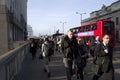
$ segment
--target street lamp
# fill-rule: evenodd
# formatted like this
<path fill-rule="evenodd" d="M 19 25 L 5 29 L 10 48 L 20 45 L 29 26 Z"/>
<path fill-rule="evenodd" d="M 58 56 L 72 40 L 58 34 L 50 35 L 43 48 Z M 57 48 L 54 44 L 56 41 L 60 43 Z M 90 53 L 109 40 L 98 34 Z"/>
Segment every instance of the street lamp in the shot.
<path fill-rule="evenodd" d="M 62 22 L 63 33 L 64 35 L 64 24 L 67 22 L 64 22 L 60 21 L 61 24 Z"/>
<path fill-rule="evenodd" d="M 81 22 L 80 23 L 82 26 L 82 15 L 87 13 L 81 13 L 77 12 L 75 13 L 80 15 Z"/>

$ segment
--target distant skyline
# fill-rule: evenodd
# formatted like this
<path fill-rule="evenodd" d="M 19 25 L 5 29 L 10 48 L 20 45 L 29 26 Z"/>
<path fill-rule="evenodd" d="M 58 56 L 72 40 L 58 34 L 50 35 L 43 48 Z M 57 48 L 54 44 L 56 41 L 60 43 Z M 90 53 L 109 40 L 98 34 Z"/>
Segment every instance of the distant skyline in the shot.
<path fill-rule="evenodd" d="M 115 2 L 119 0 L 28 0 L 28 24 L 32 26 L 34 34 L 34 36 L 39 36 L 39 34 L 43 35 L 48 34 L 53 34 L 54 32 L 55 31 L 59 29 L 60 32 L 63 32 L 63 30 L 62 23 L 59 22 L 67 22 L 64 25 L 64 31 L 66 33 L 68 29 L 76 26 L 80 25 L 80 15 L 78 14 L 76 14 L 76 12 L 83 13 L 87 13 L 82 15 L 82 19 L 86 19 L 86 18 L 90 17 L 90 13 L 97 10 L 102 9 L 100 8 L 104 5 L 103 4 L 107 6 L 111 5 L 114 1 Z"/>

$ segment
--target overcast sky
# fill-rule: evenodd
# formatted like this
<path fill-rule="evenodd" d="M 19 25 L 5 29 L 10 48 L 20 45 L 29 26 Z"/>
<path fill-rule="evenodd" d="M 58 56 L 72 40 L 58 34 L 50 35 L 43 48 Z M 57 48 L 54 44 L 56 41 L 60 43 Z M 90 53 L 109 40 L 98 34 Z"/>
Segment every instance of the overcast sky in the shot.
<path fill-rule="evenodd" d="M 54 32 L 54 31 L 59 29 L 60 32 L 63 32 L 62 23 L 59 22 L 66 22 L 64 26 L 64 32 L 66 33 L 68 29 L 76 26 L 80 25 L 80 15 L 78 14 L 76 14 L 76 12 L 83 13 L 87 13 L 82 16 L 83 18 L 84 19 L 90 17 L 90 13 L 97 10 L 101 9 L 101 8 L 104 3 L 107 7 L 108 6 L 114 2 L 118 0 L 28 0 L 28 24 L 32 26 L 34 33 L 35 36 L 38 36 L 40 34 L 53 34 Z"/>

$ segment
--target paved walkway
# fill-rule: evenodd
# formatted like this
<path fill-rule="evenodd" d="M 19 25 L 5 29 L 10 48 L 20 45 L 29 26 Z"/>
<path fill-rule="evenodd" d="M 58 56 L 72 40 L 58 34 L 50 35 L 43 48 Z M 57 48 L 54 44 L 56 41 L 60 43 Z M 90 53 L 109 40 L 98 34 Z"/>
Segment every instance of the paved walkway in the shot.
<path fill-rule="evenodd" d="M 31 54 L 27 54 L 23 64 L 23 66 L 21 70 L 20 74 L 18 74 L 14 80 L 66 80 L 66 76 L 65 69 L 62 62 L 62 55 L 59 53 L 55 53 L 55 54 L 52 58 L 50 63 L 49 66 L 51 73 L 51 77 L 49 78 L 48 79 L 47 75 L 43 70 L 43 64 L 42 60 L 39 60 L 38 57 L 34 60 L 32 60 Z M 120 80 L 120 53 L 114 56 L 115 57 L 114 59 L 115 75 L 115 80 Z M 87 67 L 85 69 L 85 80 L 91 80 L 93 73 L 91 71 L 91 59 L 89 59 L 88 62 Z M 103 75 L 100 80 L 104 80 L 104 76 L 106 75 Z M 75 78 L 72 79 L 75 80 Z"/>
<path fill-rule="evenodd" d="M 32 60 L 32 58 L 31 54 L 27 54 L 23 64 L 23 66 L 20 72 L 15 78 L 14 80 L 64 80 L 66 78 L 65 74 L 65 70 L 63 65 L 62 62 L 62 56 L 59 54 L 57 54 L 51 58 L 51 62 L 49 64 L 50 71 L 51 73 L 51 77 L 49 78 L 48 79 L 47 74 L 42 70 L 44 69 L 43 65 L 43 61 L 41 60 L 39 60 L 38 55 L 38 53 L 36 59 L 34 60 Z"/>

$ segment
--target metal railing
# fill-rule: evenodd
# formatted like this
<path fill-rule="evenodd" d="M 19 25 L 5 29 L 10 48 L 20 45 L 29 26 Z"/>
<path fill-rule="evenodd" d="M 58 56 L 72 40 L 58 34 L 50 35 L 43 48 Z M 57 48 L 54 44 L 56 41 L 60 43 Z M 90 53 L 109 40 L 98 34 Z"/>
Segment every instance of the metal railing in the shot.
<path fill-rule="evenodd" d="M 6 53 L 5 54 L 0 56 L 0 80 L 13 80 L 13 78 L 14 78 L 16 74 L 18 74 L 22 66 L 23 61 L 25 56 L 28 52 L 29 48 L 28 43 L 24 43 L 26 44 L 21 45 L 18 47 Z"/>

